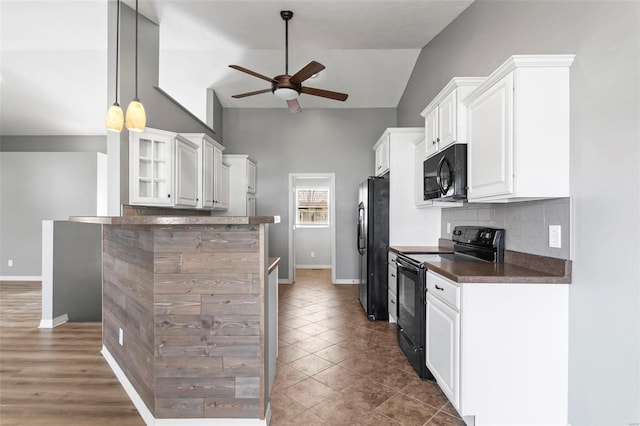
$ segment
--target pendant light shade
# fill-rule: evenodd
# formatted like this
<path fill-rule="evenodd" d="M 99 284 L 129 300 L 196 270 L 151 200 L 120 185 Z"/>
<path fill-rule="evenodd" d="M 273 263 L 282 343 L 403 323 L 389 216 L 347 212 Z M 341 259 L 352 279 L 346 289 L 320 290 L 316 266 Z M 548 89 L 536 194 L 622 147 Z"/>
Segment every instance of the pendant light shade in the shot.
<path fill-rule="evenodd" d="M 143 106 L 138 97 L 138 23 L 139 19 L 138 6 L 138 0 L 136 0 L 136 14 L 135 37 L 135 96 L 127 108 L 126 115 L 126 126 L 128 130 L 136 132 L 143 132 L 146 126 L 146 114 Z"/>
<path fill-rule="evenodd" d="M 117 0 L 117 18 L 116 39 L 116 43 L 115 80 L 115 100 L 112 106 L 108 109 L 105 121 L 106 127 L 109 131 L 119 132 L 122 130 L 124 122 L 124 118 L 122 109 L 118 103 L 118 95 L 119 55 L 119 34 L 120 12 L 120 0 Z"/>
<path fill-rule="evenodd" d="M 129 131 L 140 132 L 144 131 L 146 124 L 146 115 L 144 107 L 137 97 L 132 100 L 127 108 L 126 115 L 126 126 Z"/>
<path fill-rule="evenodd" d="M 117 102 L 113 102 L 115 103 L 108 109 L 106 117 L 106 129 L 112 131 L 119 132 L 123 129 L 124 121 L 124 117 L 123 110 Z"/>

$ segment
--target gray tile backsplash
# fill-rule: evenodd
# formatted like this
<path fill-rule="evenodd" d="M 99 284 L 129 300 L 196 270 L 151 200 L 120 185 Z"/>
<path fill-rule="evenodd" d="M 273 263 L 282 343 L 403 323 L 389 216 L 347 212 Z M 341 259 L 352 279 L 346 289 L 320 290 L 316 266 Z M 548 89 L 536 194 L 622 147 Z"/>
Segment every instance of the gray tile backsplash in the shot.
<path fill-rule="evenodd" d="M 442 209 L 441 237 L 445 239 L 451 239 L 451 233 L 447 233 L 447 225 L 449 222 L 451 229 L 458 225 L 478 225 L 502 228 L 506 229 L 506 249 L 516 251 L 564 259 L 570 259 L 570 219 L 571 213 L 570 198 L 503 204 L 466 204 L 461 207 Z M 549 248 L 549 225 L 561 225 L 561 248 Z"/>

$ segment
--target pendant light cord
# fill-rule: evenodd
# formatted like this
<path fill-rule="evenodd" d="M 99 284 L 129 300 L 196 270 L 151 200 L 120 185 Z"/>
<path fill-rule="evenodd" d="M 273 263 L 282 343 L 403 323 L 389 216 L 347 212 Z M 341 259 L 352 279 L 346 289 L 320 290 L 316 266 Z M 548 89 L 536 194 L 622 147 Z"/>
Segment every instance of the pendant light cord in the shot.
<path fill-rule="evenodd" d="M 115 95 L 115 103 L 118 104 L 118 88 L 119 66 L 119 36 L 120 28 L 119 30 L 120 22 L 120 0 L 117 0 L 117 19 L 116 42 L 116 59 L 115 64 L 116 68 Z"/>
<path fill-rule="evenodd" d="M 288 19 L 285 19 L 285 74 L 288 75 Z"/>
<path fill-rule="evenodd" d="M 139 17 L 138 8 L 138 0 L 136 0 L 136 14 L 135 37 L 135 100 L 138 100 L 138 21 Z"/>

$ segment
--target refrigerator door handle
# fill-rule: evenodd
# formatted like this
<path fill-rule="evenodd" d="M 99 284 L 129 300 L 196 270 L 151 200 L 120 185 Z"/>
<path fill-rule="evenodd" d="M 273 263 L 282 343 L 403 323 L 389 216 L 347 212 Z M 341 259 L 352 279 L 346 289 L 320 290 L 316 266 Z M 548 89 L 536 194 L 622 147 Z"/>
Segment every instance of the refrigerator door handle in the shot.
<path fill-rule="evenodd" d="M 364 234 L 363 230 L 364 214 L 364 207 L 361 202 L 358 209 L 358 213 L 357 236 L 357 248 L 360 254 L 364 254 L 365 250 L 364 245 Z"/>

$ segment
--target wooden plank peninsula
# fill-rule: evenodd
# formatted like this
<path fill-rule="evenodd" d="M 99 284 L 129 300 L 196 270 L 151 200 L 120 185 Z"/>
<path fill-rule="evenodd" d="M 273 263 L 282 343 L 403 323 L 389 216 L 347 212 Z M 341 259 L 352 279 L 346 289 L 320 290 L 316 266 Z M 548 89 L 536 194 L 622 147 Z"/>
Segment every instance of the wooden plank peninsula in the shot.
<path fill-rule="evenodd" d="M 277 259 L 268 258 L 268 224 L 275 222 L 273 217 L 189 216 L 120 216 L 116 217 L 71 217 L 71 221 L 103 224 L 103 354 L 148 425 L 230 425 L 267 425 L 269 420 L 269 394 L 275 372 L 274 346 L 277 342 L 277 290 L 269 289 L 269 285 L 277 285 L 277 277 L 270 279 L 269 272 L 277 269 Z"/>

